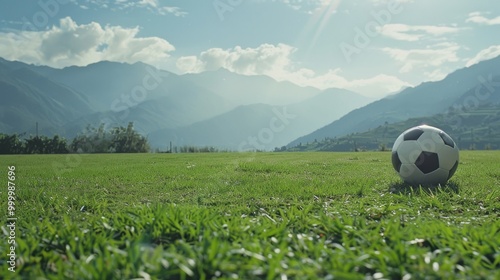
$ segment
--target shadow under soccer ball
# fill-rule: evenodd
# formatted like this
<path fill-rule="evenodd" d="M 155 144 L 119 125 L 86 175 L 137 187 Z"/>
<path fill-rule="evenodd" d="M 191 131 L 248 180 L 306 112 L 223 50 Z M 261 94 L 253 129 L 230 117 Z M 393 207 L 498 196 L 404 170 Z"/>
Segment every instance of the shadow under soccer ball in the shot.
<path fill-rule="evenodd" d="M 436 193 L 440 192 L 453 193 L 458 194 L 460 190 L 460 185 L 453 181 L 449 181 L 443 185 L 439 184 L 435 185 L 414 185 L 403 182 L 398 182 L 392 183 L 389 187 L 389 192 L 395 194 L 413 194 L 423 192 L 428 194 L 431 193 Z"/>

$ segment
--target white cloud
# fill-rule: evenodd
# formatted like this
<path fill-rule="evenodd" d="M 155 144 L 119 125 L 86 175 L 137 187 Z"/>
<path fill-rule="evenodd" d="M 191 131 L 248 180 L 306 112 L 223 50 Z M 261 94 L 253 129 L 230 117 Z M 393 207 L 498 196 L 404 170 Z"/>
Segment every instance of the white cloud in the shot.
<path fill-rule="evenodd" d="M 164 6 L 163 7 L 159 7 L 158 10 L 157 10 L 160 15 L 163 15 L 172 14 L 178 17 L 182 17 L 188 14 L 186 13 L 188 12 L 180 11 L 182 10 L 178 7 Z"/>
<path fill-rule="evenodd" d="M 135 6 L 148 8 L 149 10 L 154 11 L 155 11 L 161 15 L 172 14 L 176 16 L 185 16 L 187 13 L 183 11 L 178 7 L 166 6 L 161 6 L 158 0 L 141 0 L 135 4 Z M 134 6 L 134 2 L 129 2 L 129 6 L 130 5 Z"/>
<path fill-rule="evenodd" d="M 232 49 L 225 50 L 220 48 L 213 48 L 201 53 L 198 58 L 191 56 L 178 59 L 178 67 L 185 72 L 198 72 L 216 70 L 222 67 L 234 72 L 247 75 L 262 74 L 273 76 L 277 76 L 281 75 L 284 69 L 291 65 L 289 55 L 296 50 L 292 47 L 284 44 L 273 45 L 269 44 L 263 44 L 256 48 L 243 48 L 239 46 Z"/>
<path fill-rule="evenodd" d="M 375 5 L 386 5 L 390 3 L 410 3 L 414 1 L 412 0 L 371 0 L 371 2 Z"/>
<path fill-rule="evenodd" d="M 86 0 L 87 3 L 92 4 L 100 8 L 106 9 L 109 8 L 114 11 L 118 10 L 116 9 L 122 10 L 136 8 L 143 8 L 157 14 L 162 15 L 172 14 L 178 17 L 182 17 L 188 14 L 187 12 L 183 11 L 178 7 L 170 6 L 162 6 L 158 0 L 116 0 L 112 1 L 108 0 Z M 87 5 L 86 7 L 79 6 L 83 9 L 88 9 Z"/>
<path fill-rule="evenodd" d="M 141 0 L 137 3 L 140 5 L 147 6 L 151 6 L 156 8 L 158 5 L 158 1 L 156 0 Z"/>
<path fill-rule="evenodd" d="M 305 73 L 291 73 L 290 78 L 291 81 L 303 86 L 311 86 L 323 89 L 334 87 L 337 88 L 342 88 L 357 92 L 367 96 L 379 98 L 399 90 L 404 87 L 412 86 L 412 85 L 394 76 L 383 74 L 379 74 L 375 76 L 367 78 L 354 79 L 350 80 L 342 76 L 342 71 L 338 68 L 321 75 L 316 75 L 302 71 Z"/>
<path fill-rule="evenodd" d="M 426 37 L 431 36 L 437 37 L 442 36 L 448 34 L 458 33 L 460 30 L 460 28 L 454 27 L 441 26 L 421 25 L 392 24 L 387 24 L 383 26 L 378 28 L 378 32 L 383 36 L 397 40 L 406 41 L 418 41 Z"/>
<path fill-rule="evenodd" d="M 494 45 L 482 50 L 473 58 L 469 60 L 466 64 L 467 68 L 468 67 L 481 61 L 482 61 L 494 58 L 498 56 L 500 56 L 500 45 Z"/>
<path fill-rule="evenodd" d="M 176 64 L 177 68 L 183 73 L 195 73 L 204 71 L 204 66 L 202 61 L 200 60 L 195 56 L 185 56 L 177 59 Z"/>
<path fill-rule="evenodd" d="M 423 69 L 431 68 L 433 72 L 437 68 L 449 62 L 455 62 L 460 61 L 457 52 L 462 48 L 455 43 L 441 43 L 426 47 L 425 49 L 399 49 L 386 47 L 381 50 L 390 55 L 394 59 L 402 64 L 400 71 L 402 73 L 408 73 L 416 68 Z"/>
<path fill-rule="evenodd" d="M 498 16 L 494 18 L 491 19 L 486 17 L 480 12 L 472 12 L 466 20 L 466 22 L 470 22 L 479 24 L 488 25 L 500 25 L 500 16 Z"/>
<path fill-rule="evenodd" d="M 450 73 L 447 73 L 443 72 L 441 68 L 437 68 L 430 71 L 426 71 L 424 72 L 424 76 L 427 77 L 427 81 L 438 81 L 443 79 Z"/>
<path fill-rule="evenodd" d="M 332 8 L 330 12 L 334 13 L 341 0 L 272 0 L 272 2 L 277 2 L 275 1 L 282 3 L 295 10 L 304 12 L 311 13 L 322 10 L 325 8 Z M 270 0 L 253 0 L 256 2 L 271 2 Z"/>
<path fill-rule="evenodd" d="M 154 64 L 169 57 L 169 53 L 175 50 L 174 46 L 165 40 L 157 37 L 138 37 L 139 28 L 124 28 L 120 26 L 102 26 L 98 23 L 92 22 L 88 24 L 77 25 L 70 17 L 60 19 L 60 25 L 47 30 L 34 32 L 30 31 L 0 33 L 0 56 L 10 60 L 17 60 L 29 63 L 40 64 L 58 68 L 74 65 L 83 66 L 103 60 L 132 63 L 140 61 L 147 63 Z"/>
<path fill-rule="evenodd" d="M 203 52 L 198 56 L 187 56 L 179 58 L 176 63 L 179 70 L 184 73 L 195 73 L 214 70 L 221 68 L 225 68 L 233 72 L 245 75 L 267 75 L 279 81 L 289 81 L 302 86 L 312 86 L 320 89 L 324 89 L 332 87 L 343 88 L 355 91 L 368 96 L 377 97 L 381 97 L 387 94 L 398 90 L 402 87 L 411 85 L 395 77 L 382 74 L 369 78 L 350 80 L 342 76 L 342 69 L 333 69 L 321 74 L 317 74 L 313 70 L 306 68 L 297 68 L 290 57 L 297 50 L 289 45 L 281 44 L 276 45 L 264 44 L 254 48 L 243 48 L 239 46 L 229 49 L 213 48 Z"/>
<path fill-rule="evenodd" d="M 97 6 L 101 8 L 108 8 L 109 1 L 107 0 L 85 0 L 86 4 L 89 4 Z M 77 5 L 81 8 L 86 9 L 81 6 L 84 6 L 88 8 L 88 5 L 80 5 L 77 0 L 68 0 L 76 5 Z"/>

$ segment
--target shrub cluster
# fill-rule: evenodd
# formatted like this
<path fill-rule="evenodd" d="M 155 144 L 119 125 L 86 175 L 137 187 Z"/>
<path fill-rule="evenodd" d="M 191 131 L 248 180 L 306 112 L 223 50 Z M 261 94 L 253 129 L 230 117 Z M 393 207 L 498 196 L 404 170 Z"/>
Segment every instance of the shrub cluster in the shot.
<path fill-rule="evenodd" d="M 83 133 L 76 136 L 69 144 L 66 139 L 56 135 L 50 138 L 46 136 L 33 136 L 23 139 L 21 135 L 17 134 L 8 135 L 6 134 L 0 134 L 0 154 L 49 154 L 80 153 L 140 153 L 149 152 L 150 148 L 149 144 L 146 138 L 135 131 L 132 122 L 126 127 L 115 127 L 107 131 L 102 123 L 97 129 L 88 125 Z"/>
<path fill-rule="evenodd" d="M 46 136 L 30 136 L 30 138 L 25 139 L 21 139 L 20 135 L 16 134 L 8 135 L 4 134 L 0 134 L 0 154 L 60 154 L 69 152 L 66 139 L 62 138 L 57 135 L 53 136 L 53 139 Z"/>

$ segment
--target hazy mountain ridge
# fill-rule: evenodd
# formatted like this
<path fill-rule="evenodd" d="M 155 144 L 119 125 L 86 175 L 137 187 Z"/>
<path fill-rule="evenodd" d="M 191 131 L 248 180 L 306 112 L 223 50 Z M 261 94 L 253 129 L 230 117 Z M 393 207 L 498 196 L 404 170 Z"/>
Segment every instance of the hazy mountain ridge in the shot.
<path fill-rule="evenodd" d="M 411 118 L 429 116 L 445 112 L 449 107 L 462 104 L 461 97 L 468 92 L 473 91 L 477 88 L 481 87 L 485 87 L 485 83 L 493 76 L 500 75 L 500 56 L 456 71 L 450 74 L 440 81 L 423 83 L 420 85 L 412 88 L 408 88 L 397 94 L 378 100 L 363 107 L 352 111 L 338 120 L 331 123 L 309 134 L 296 139 L 286 146 L 293 147 L 301 143 L 318 141 L 327 137 L 337 137 L 359 132 L 363 132 L 377 127 L 386 123 L 393 123 L 403 121 Z"/>
<path fill-rule="evenodd" d="M 240 75 L 223 68 L 214 71 L 210 71 L 194 74 L 186 74 L 181 77 L 188 81 L 201 84 L 206 88 L 209 89 L 229 101 L 239 105 L 248 105 L 261 103 L 271 105 L 288 105 L 300 102 L 313 97 L 322 91 L 312 87 L 304 87 L 298 86 L 290 82 L 284 81 L 279 82 L 267 76 L 259 75 L 248 76 Z"/>
<path fill-rule="evenodd" d="M 4 60 L 0 60 L 0 99 L 3 101 L 0 105 L 0 127 L 3 133 L 22 133 L 30 131 L 34 132 L 36 122 L 38 122 L 40 127 L 40 132 L 50 134 L 55 133 L 59 133 L 59 128 L 66 122 L 94 112 L 90 105 L 86 96 L 76 91 L 65 86 L 52 81 L 27 68 L 17 67 L 17 64 L 12 66 Z"/>
<path fill-rule="evenodd" d="M 289 148 L 288 151 L 340 151 L 373 150 L 390 149 L 396 139 L 402 132 L 411 127 L 423 124 L 439 127 L 448 133 L 454 140 L 461 149 L 500 149 L 500 102 L 492 104 L 485 104 L 469 108 L 465 110 L 458 110 L 450 111 L 444 114 L 439 114 L 427 117 L 412 118 L 405 121 L 389 124 L 385 124 L 373 129 L 360 133 L 355 133 L 345 136 L 340 137 L 328 138 L 308 143 L 302 143 L 296 146 Z M 496 93 L 500 96 L 500 92 Z"/>
<path fill-rule="evenodd" d="M 467 101 L 466 93 L 473 96 L 480 87 L 489 89 L 497 86 L 500 73 L 500 57 L 453 72 L 441 81 L 424 83 L 376 101 L 346 90 L 333 88 L 322 91 L 308 87 L 300 87 L 288 82 L 278 82 L 266 76 L 245 76 L 233 73 L 224 69 L 196 74 L 181 75 L 159 70 L 143 63 L 127 64 L 108 62 L 101 62 L 84 67 L 71 67 L 60 69 L 7 61 L 0 58 L 0 92 L 2 99 L 0 118 L 0 128 L 3 133 L 26 132 L 34 134 L 35 121 L 39 123 L 40 133 L 57 134 L 70 138 L 78 134 L 89 124 L 95 126 L 104 123 L 108 126 L 124 125 L 133 121 L 136 129 L 150 140 L 154 147 L 166 147 L 171 140 L 176 145 L 214 146 L 236 150 L 242 147 L 268 150 L 285 145 L 291 147 L 321 139 L 337 137 L 370 130 L 382 125 L 443 113 L 450 107 Z M 494 93 L 481 103 L 493 102 L 499 97 Z"/>
<path fill-rule="evenodd" d="M 297 120 L 295 125 L 287 125 L 286 130 L 275 134 L 272 141 L 265 141 L 265 149 L 273 149 L 275 144 L 283 145 L 296 138 L 336 119 L 350 110 L 368 103 L 370 99 L 345 90 L 333 89 L 324 92 L 310 87 L 300 87 L 288 82 L 278 82 L 266 76 L 242 76 L 223 69 L 217 71 L 179 76 L 173 73 L 161 71 L 142 63 L 128 64 L 108 62 L 101 62 L 82 67 L 75 66 L 59 69 L 0 60 L 2 66 L 0 70 L 5 107 L 0 118 L 0 128 L 2 133 L 27 132 L 34 135 L 35 122 L 39 123 L 40 133 L 57 134 L 71 138 L 82 132 L 87 125 L 97 126 L 104 122 L 106 126 L 124 125 L 133 121 L 135 129 L 147 136 L 152 143 L 166 143 L 167 139 L 174 138 L 176 146 L 189 144 L 221 146 L 234 148 L 241 142 L 269 126 L 269 122 L 276 117 L 274 110 L 290 110 Z M 9 127 L 9 116 L 15 116 L 18 122 Z M 42 85 L 51 85 L 36 89 L 36 96 L 27 94 Z M 14 73 L 30 72 L 15 78 Z M 27 113 L 26 106 L 31 108 Z"/>
<path fill-rule="evenodd" d="M 371 99 L 346 90 L 338 89 L 328 89 L 305 101 L 289 105 L 277 106 L 259 103 L 260 104 L 242 105 L 233 110 L 210 119 L 177 129 L 168 129 L 154 132 L 150 136 L 153 145 L 166 147 L 167 141 L 189 145 L 200 146 L 204 145 L 220 147 L 233 150 L 270 150 L 287 144 L 288 140 L 312 131 L 317 127 L 339 118 L 346 113 L 371 101 Z M 155 143 L 156 139 L 164 142 Z"/>

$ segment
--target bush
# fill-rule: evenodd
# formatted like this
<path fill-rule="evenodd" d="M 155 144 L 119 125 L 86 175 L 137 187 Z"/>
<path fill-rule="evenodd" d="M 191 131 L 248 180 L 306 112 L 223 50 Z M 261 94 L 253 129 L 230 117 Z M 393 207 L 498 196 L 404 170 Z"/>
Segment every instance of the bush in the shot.
<path fill-rule="evenodd" d="M 15 134 L 12 135 L 0 134 L 0 154 L 57 154 L 68 153 L 66 139 L 60 137 L 56 134 L 53 138 L 49 138 L 45 136 L 30 136 L 30 138 L 22 140 L 20 139 L 19 135 Z"/>
<path fill-rule="evenodd" d="M 72 152 L 95 153 L 108 153 L 112 152 L 123 153 L 140 153 L 149 152 L 150 148 L 149 144 L 146 138 L 133 130 L 133 124 L 131 121 L 126 128 L 122 127 L 115 127 L 110 131 L 106 131 L 103 124 L 96 128 L 89 126 L 85 129 L 84 133 L 75 137 L 69 146 L 66 139 L 56 135 L 51 138 L 44 136 L 31 136 L 26 139 L 21 139 L 18 134 L 9 135 L 5 134 L 0 134 L 0 154 L 62 154 Z"/>
<path fill-rule="evenodd" d="M 150 148 L 149 144 L 146 138 L 135 131 L 132 122 L 130 122 L 127 127 L 116 127 L 107 132 L 104 128 L 104 124 L 100 124 L 99 128 L 95 128 L 88 126 L 83 134 L 76 137 L 71 144 L 71 149 L 73 152 L 94 153 L 108 153 L 112 152 L 121 153 L 140 153 L 149 152 Z"/>

